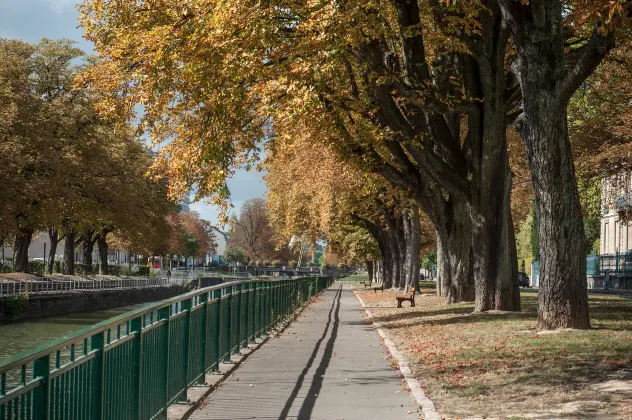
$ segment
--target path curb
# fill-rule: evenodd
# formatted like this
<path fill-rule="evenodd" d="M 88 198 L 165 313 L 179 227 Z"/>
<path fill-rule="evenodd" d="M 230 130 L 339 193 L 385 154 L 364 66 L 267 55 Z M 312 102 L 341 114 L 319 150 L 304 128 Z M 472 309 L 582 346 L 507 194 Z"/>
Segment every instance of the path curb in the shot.
<path fill-rule="evenodd" d="M 410 364 L 406 357 L 397 348 L 393 342 L 384 331 L 380 322 L 376 321 L 371 311 L 367 309 L 365 303 L 358 293 L 354 289 L 353 293 L 359 301 L 361 305 L 365 310 L 369 318 L 380 336 L 383 340 L 385 345 L 393 357 L 397 360 L 399 368 L 416 402 L 421 409 L 424 419 L 429 420 L 441 420 L 442 418 L 437 412 L 435 404 L 428 398 L 419 382 L 414 376 L 410 368 Z"/>

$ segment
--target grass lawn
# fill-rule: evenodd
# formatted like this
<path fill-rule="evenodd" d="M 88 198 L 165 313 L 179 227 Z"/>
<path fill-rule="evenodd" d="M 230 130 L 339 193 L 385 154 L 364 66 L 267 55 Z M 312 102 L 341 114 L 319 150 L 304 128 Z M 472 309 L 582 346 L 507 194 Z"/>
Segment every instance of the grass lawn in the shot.
<path fill-rule="evenodd" d="M 468 303 L 446 306 L 434 292 L 434 283 L 425 282 L 421 288 L 422 295 L 416 297 L 417 307 L 397 309 L 395 297 L 402 293 L 363 291 L 360 287 L 359 294 L 400 350 L 406 351 L 415 373 L 442 415 L 447 418 L 471 417 L 520 419 L 525 418 L 632 418 L 632 301 L 610 296 L 590 297 L 591 331 L 564 330 L 553 333 L 536 333 L 537 293 L 525 292 L 521 293 L 522 309 L 520 313 L 495 313 L 473 314 L 473 304 Z"/>

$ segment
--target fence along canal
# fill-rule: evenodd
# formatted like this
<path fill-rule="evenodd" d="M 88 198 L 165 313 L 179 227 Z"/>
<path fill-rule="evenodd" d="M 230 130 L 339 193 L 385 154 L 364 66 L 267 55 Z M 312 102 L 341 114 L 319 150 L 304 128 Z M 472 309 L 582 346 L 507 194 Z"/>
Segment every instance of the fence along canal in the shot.
<path fill-rule="evenodd" d="M 204 374 L 217 370 L 221 361 L 230 361 L 230 355 L 266 333 L 317 293 L 328 287 L 334 279 L 323 277 L 307 277 L 290 280 L 242 280 L 198 290 L 126 313 L 4 360 L 0 361 L 0 420 L 61 419 L 141 419 L 166 418 L 168 404 L 186 401 L 188 387 L 204 384 Z"/>

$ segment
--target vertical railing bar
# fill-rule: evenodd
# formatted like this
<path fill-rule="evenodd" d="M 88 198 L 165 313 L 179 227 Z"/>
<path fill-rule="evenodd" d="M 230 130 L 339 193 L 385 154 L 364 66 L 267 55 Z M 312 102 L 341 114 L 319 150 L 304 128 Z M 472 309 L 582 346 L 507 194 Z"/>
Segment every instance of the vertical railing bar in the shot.
<path fill-rule="evenodd" d="M 202 333 L 202 356 L 201 360 L 202 366 L 202 376 L 198 380 L 198 384 L 205 384 L 205 378 L 206 370 L 208 367 L 208 349 L 209 345 L 208 334 L 208 318 L 209 306 L 212 294 L 212 291 L 209 291 L 204 294 L 205 295 L 202 319 L 203 330 Z"/>
<path fill-rule="evenodd" d="M 165 326 L 166 328 L 166 338 L 164 344 L 166 348 L 165 353 L 165 364 L 164 368 L 165 388 L 165 395 L 164 408 L 163 406 L 165 417 L 166 417 L 169 401 L 169 388 L 168 383 L 169 373 L 170 351 L 170 347 L 169 343 L 170 339 L 170 323 L 171 313 L 173 305 L 169 305 L 166 311 L 166 322 Z"/>

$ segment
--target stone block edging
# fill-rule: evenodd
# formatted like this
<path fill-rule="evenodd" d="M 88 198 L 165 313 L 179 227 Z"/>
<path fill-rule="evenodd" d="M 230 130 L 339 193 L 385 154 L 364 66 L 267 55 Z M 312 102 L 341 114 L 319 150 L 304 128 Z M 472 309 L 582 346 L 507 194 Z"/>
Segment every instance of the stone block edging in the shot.
<path fill-rule="evenodd" d="M 392 340 L 391 340 L 383 329 L 381 323 L 376 321 L 372 313 L 366 306 L 359 294 L 354 291 L 355 295 L 366 312 L 369 318 L 380 336 L 383 340 L 385 345 L 391 354 L 398 362 L 399 369 L 403 376 L 412 395 L 422 411 L 423 416 L 425 420 L 441 420 L 442 418 L 438 413 L 435 405 L 426 395 L 419 382 L 412 373 L 409 362 L 402 352 L 399 351 Z"/>

